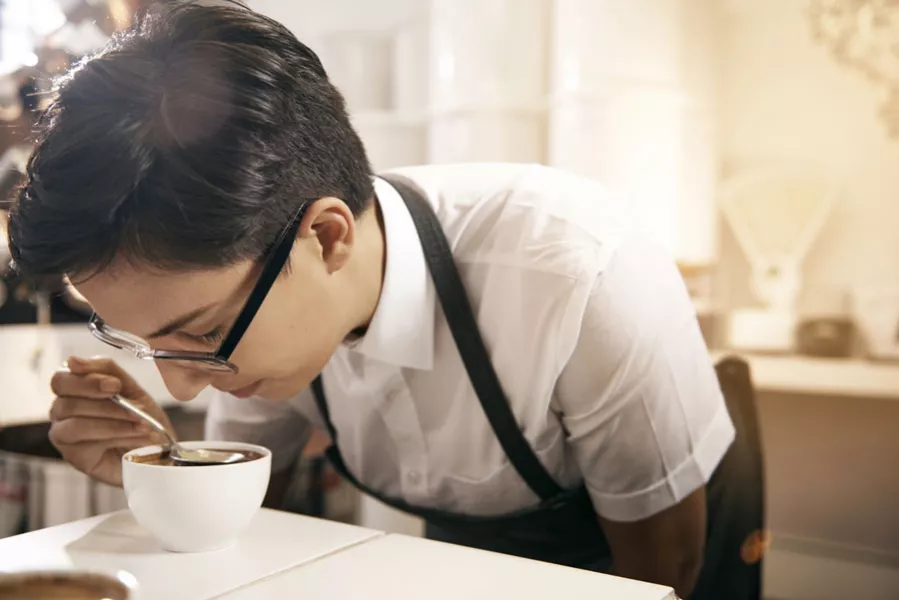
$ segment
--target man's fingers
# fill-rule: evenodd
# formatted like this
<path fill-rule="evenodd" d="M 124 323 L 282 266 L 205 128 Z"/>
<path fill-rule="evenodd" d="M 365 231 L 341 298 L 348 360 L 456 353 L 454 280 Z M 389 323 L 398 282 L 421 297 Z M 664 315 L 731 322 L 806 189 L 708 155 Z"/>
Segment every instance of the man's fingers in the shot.
<path fill-rule="evenodd" d="M 108 398 L 122 391 L 122 384 L 116 377 L 100 373 L 76 374 L 66 370 L 60 370 L 53 374 L 51 381 L 51 388 L 57 396 L 76 396 L 101 399 Z"/>
<path fill-rule="evenodd" d="M 115 450 L 121 455 L 131 450 L 147 446 L 160 444 L 160 440 L 152 435 L 145 436 L 116 438 L 105 440 L 100 444 L 104 451 Z"/>
<path fill-rule="evenodd" d="M 49 414 L 51 421 L 60 421 L 77 417 L 83 417 L 120 420 L 134 422 L 142 421 L 138 416 L 125 409 L 106 398 L 99 399 L 80 397 L 67 397 L 63 396 L 55 399 L 51 407 Z"/>
<path fill-rule="evenodd" d="M 115 361 L 106 357 L 100 357 L 88 359 L 72 356 L 66 360 L 67 369 L 73 374 L 77 375 L 98 374 L 110 376 L 120 383 L 120 388 L 110 393 L 120 393 L 127 398 L 136 398 L 146 394 L 142 387 Z"/>
<path fill-rule="evenodd" d="M 125 420 L 79 417 L 53 422 L 49 434 L 50 440 L 55 445 L 68 445 L 122 438 L 147 437 L 152 430 L 148 424 L 131 422 Z"/>

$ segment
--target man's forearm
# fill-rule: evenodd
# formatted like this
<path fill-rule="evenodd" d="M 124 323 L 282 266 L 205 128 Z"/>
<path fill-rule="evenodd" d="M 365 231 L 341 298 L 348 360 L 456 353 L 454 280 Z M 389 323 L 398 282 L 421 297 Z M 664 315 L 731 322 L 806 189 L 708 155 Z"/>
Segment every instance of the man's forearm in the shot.
<path fill-rule="evenodd" d="M 678 597 L 687 598 L 692 592 L 701 571 L 702 563 L 701 558 L 697 560 L 652 560 L 642 561 L 638 564 L 614 563 L 609 571 L 611 575 L 663 585 L 673 588 Z"/>
<path fill-rule="evenodd" d="M 706 531 L 706 505 L 705 488 L 700 488 L 679 503 L 649 518 L 634 522 L 617 522 L 599 518 L 612 552 L 613 568 L 616 574 L 623 577 L 651 582 L 672 587 L 680 597 L 688 597 L 695 586 L 701 570 L 704 556 Z"/>

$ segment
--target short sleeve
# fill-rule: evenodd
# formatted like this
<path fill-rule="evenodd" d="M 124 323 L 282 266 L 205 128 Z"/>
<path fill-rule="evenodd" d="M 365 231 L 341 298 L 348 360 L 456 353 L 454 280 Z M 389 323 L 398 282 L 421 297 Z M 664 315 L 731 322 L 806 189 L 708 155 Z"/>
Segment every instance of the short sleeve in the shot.
<path fill-rule="evenodd" d="M 311 427 L 308 421 L 296 408 L 294 402 L 277 402 L 256 398 L 242 399 L 219 391 L 212 399 L 207 414 L 205 425 L 205 439 L 210 440 L 237 441 L 261 445 L 272 450 L 272 471 L 277 472 L 289 467 L 299 457 L 311 434 Z"/>
<path fill-rule="evenodd" d="M 630 240 L 619 246 L 593 286 L 586 305 L 578 340 L 557 384 L 557 398 L 570 445 L 598 513 L 608 519 L 627 522 L 644 519 L 674 505 L 706 483 L 734 439 L 734 431 L 691 300 L 675 263 L 663 249 L 642 240 Z"/>

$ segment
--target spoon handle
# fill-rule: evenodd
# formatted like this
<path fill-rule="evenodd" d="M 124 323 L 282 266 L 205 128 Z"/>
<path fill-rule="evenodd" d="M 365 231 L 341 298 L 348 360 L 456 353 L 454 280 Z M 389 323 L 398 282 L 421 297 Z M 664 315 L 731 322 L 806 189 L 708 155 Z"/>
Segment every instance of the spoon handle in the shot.
<path fill-rule="evenodd" d="M 170 434 L 162 424 L 158 420 L 148 413 L 130 402 L 119 395 L 115 395 L 110 399 L 115 403 L 136 415 L 148 423 L 165 436 L 170 444 L 175 444 L 174 440 Z"/>

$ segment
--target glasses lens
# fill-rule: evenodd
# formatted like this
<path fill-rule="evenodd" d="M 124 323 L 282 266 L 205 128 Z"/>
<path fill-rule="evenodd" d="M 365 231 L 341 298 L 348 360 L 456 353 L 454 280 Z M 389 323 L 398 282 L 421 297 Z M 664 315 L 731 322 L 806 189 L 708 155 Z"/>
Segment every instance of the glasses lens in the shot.
<path fill-rule="evenodd" d="M 98 339 L 114 347 L 130 352 L 138 358 L 148 360 L 164 360 L 186 369 L 227 373 L 237 373 L 237 367 L 231 363 L 213 356 L 203 357 L 201 352 L 186 357 L 182 354 L 192 354 L 153 349 L 147 341 L 130 333 L 110 327 L 96 316 L 91 323 L 91 330 Z"/>
<path fill-rule="evenodd" d="M 130 351 L 139 356 L 145 356 L 152 353 L 151 347 L 146 341 L 139 337 L 117 329 L 110 327 L 103 322 L 96 319 L 92 323 L 91 331 L 97 338 L 106 343 L 121 349 Z"/>
<path fill-rule="evenodd" d="M 180 358 L 176 356 L 156 356 L 155 360 L 165 360 L 168 364 L 172 364 L 185 369 L 200 371 L 223 373 L 236 373 L 238 368 L 230 363 L 212 358 L 205 359 L 203 358 Z"/>

